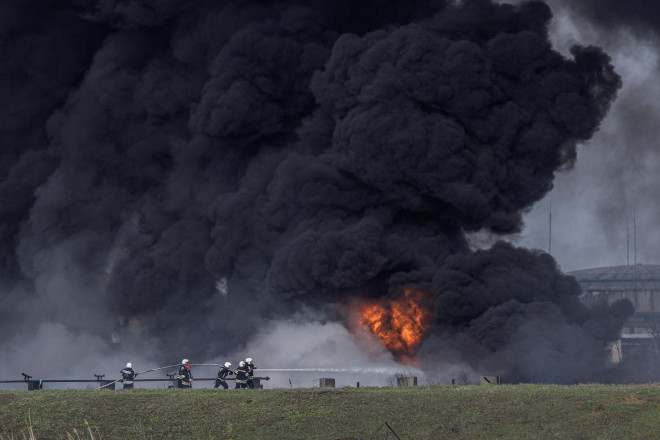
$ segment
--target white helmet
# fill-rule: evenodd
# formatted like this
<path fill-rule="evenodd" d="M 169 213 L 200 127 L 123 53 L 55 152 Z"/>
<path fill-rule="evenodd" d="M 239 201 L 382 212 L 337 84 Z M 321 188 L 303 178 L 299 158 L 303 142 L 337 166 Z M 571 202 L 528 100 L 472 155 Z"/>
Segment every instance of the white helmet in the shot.
<path fill-rule="evenodd" d="M 189 362 L 189 360 L 187 359 L 183 359 L 181 363 L 184 364 L 190 363 Z"/>
<path fill-rule="evenodd" d="M 132 363 L 128 362 L 126 365 L 126 368 L 132 368 Z"/>
<path fill-rule="evenodd" d="M 252 362 L 252 358 L 248 358 L 250 357 L 246 358 L 246 360 L 244 360 L 248 363 L 251 363 Z"/>
<path fill-rule="evenodd" d="M 239 363 L 239 367 L 243 367 L 245 364 L 245 362 L 244 361 L 240 361 Z"/>
<path fill-rule="evenodd" d="M 225 362 L 224 365 L 225 367 L 229 368 L 232 364 L 229 362 Z"/>

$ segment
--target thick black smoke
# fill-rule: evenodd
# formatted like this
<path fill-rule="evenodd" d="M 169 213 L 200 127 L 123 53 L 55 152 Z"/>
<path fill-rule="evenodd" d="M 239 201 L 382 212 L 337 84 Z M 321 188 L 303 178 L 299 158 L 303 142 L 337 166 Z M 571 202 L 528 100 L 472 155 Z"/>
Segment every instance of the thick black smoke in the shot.
<path fill-rule="evenodd" d="M 512 6 L 477 0 L 456 4 L 439 1 L 394 2 L 354 1 L 189 2 L 83 1 L 73 2 L 9 2 L 2 6 L 3 87 L 1 181 L 3 228 L 0 267 L 4 284 L 1 313 L 3 332 L 29 332 L 36 322 L 60 322 L 73 332 L 89 332 L 122 341 L 124 349 L 155 345 L 165 356 L 208 357 L 245 343 L 265 318 L 287 316 L 301 304 L 333 303 L 350 297 L 396 295 L 405 284 L 424 286 L 435 295 L 434 331 L 422 350 L 430 360 L 439 353 L 442 337 L 451 338 L 457 358 L 501 370 L 512 379 L 573 381 L 583 373 L 551 378 L 533 373 L 541 353 L 551 352 L 559 366 L 571 365 L 577 352 L 587 354 L 579 362 L 602 361 L 604 344 L 615 337 L 623 311 L 587 311 L 578 302 L 575 282 L 561 274 L 550 257 L 500 244 L 488 251 L 470 252 L 465 232 L 511 233 L 521 228 L 521 214 L 551 190 L 555 171 L 573 165 L 576 144 L 592 137 L 621 84 L 606 55 L 596 47 L 574 47 L 570 60 L 551 49 L 547 33 L 551 10 L 539 1 Z M 519 365 L 500 355 L 525 351 L 530 361 Z"/>
<path fill-rule="evenodd" d="M 623 27 L 640 36 L 656 34 L 660 31 L 660 6 L 657 2 L 641 0 L 620 1 L 616 0 L 547 0 L 552 5 L 559 5 L 571 9 L 573 13 L 578 14 L 589 20 L 590 25 L 595 25 L 611 32 L 612 29 Z"/>
<path fill-rule="evenodd" d="M 599 148 L 584 148 L 575 172 L 565 174 L 555 182 L 555 188 L 536 211 L 546 224 L 548 203 L 552 198 L 554 226 L 553 232 L 563 230 L 563 234 L 553 234 L 552 250 L 565 269 L 574 269 L 639 262 L 652 263 L 659 259 L 660 237 L 655 234 L 655 222 L 660 210 L 653 201 L 659 183 L 654 170 L 658 161 L 657 104 L 660 94 L 655 80 L 658 70 L 658 32 L 660 28 L 660 3 L 647 1 L 615 1 L 547 0 L 556 17 L 551 26 L 552 42 L 565 54 L 565 48 L 577 41 L 592 42 L 601 46 L 611 55 L 617 72 L 623 77 L 624 84 L 598 134 L 589 142 Z M 602 240 L 581 240 L 587 227 L 594 236 L 604 237 Z M 640 238 L 634 253 L 633 217 Z M 630 231 L 630 256 L 626 256 L 627 240 L 627 226 Z M 581 254 L 574 251 L 576 242 L 580 244 Z M 532 213 L 528 226 L 533 227 L 534 222 Z M 575 189 L 578 185 L 581 190 L 576 194 Z M 577 207 L 580 214 L 574 215 Z"/>
<path fill-rule="evenodd" d="M 613 372 L 606 372 L 603 362 L 603 342 L 616 340 L 622 325 L 632 312 L 632 306 L 628 301 L 615 303 L 610 307 L 601 303 L 588 310 L 579 300 L 580 288 L 575 278 L 561 273 L 552 257 L 547 254 L 514 247 L 501 241 L 487 251 L 459 254 L 449 257 L 442 268 L 436 272 L 431 287 L 435 297 L 434 310 L 437 320 L 432 339 L 423 349 L 425 356 L 440 361 L 444 357 L 466 360 L 478 369 L 504 375 L 509 380 L 566 383 L 581 381 L 622 380 Z"/>

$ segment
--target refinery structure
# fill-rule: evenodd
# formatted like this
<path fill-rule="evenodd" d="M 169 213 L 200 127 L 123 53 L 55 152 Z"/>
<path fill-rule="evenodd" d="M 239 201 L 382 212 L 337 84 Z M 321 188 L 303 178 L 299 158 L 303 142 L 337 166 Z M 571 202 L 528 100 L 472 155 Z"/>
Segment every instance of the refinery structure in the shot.
<path fill-rule="evenodd" d="M 613 349 L 613 359 L 617 362 L 640 353 L 647 353 L 656 359 L 660 352 L 660 265 L 636 264 L 594 268 L 568 272 L 575 277 L 582 287 L 582 301 L 587 304 L 597 301 L 605 301 L 610 304 L 617 300 L 626 299 L 630 301 L 634 308 L 634 313 L 625 323 L 621 334 L 621 338 Z"/>

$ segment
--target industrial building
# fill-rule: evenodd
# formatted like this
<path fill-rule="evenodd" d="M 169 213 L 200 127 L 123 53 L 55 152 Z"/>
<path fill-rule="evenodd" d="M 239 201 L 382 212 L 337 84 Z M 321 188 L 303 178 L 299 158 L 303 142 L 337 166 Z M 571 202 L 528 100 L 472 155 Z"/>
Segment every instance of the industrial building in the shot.
<path fill-rule="evenodd" d="M 627 299 L 634 305 L 634 313 L 626 322 L 622 331 L 621 339 L 613 348 L 613 360 L 618 362 L 635 352 L 642 350 L 650 351 L 657 350 L 660 343 L 660 265 L 635 264 L 629 265 L 594 268 L 568 272 L 575 277 L 582 287 L 582 301 L 587 304 L 596 301 L 603 300 L 611 303 L 620 299 Z"/>

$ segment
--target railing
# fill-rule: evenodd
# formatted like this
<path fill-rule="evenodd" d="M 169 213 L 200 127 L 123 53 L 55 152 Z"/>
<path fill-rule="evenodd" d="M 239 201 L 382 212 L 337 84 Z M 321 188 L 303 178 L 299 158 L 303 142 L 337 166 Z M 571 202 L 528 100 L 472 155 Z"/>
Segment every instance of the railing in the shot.
<path fill-rule="evenodd" d="M 0 380 L 0 384 L 15 383 L 24 383 L 28 386 L 28 390 L 33 390 L 42 389 L 44 383 L 97 383 L 101 386 L 113 385 L 116 383 L 121 384 L 122 380 L 102 380 L 106 375 L 94 375 L 97 379 L 46 379 L 32 380 L 32 377 L 24 373 L 20 373 L 25 377 L 21 380 Z M 148 379 L 134 379 L 133 382 L 170 382 L 175 383 L 178 381 L 173 376 L 168 374 L 169 378 L 157 379 L 158 378 Z M 194 382 L 205 381 L 215 381 L 216 377 L 211 378 L 194 378 Z M 267 377 L 253 377 L 254 381 L 269 380 L 271 379 L 266 376 Z M 235 377 L 226 377 L 224 381 L 232 381 L 236 379 Z M 107 389 L 115 389 L 113 387 Z"/>

